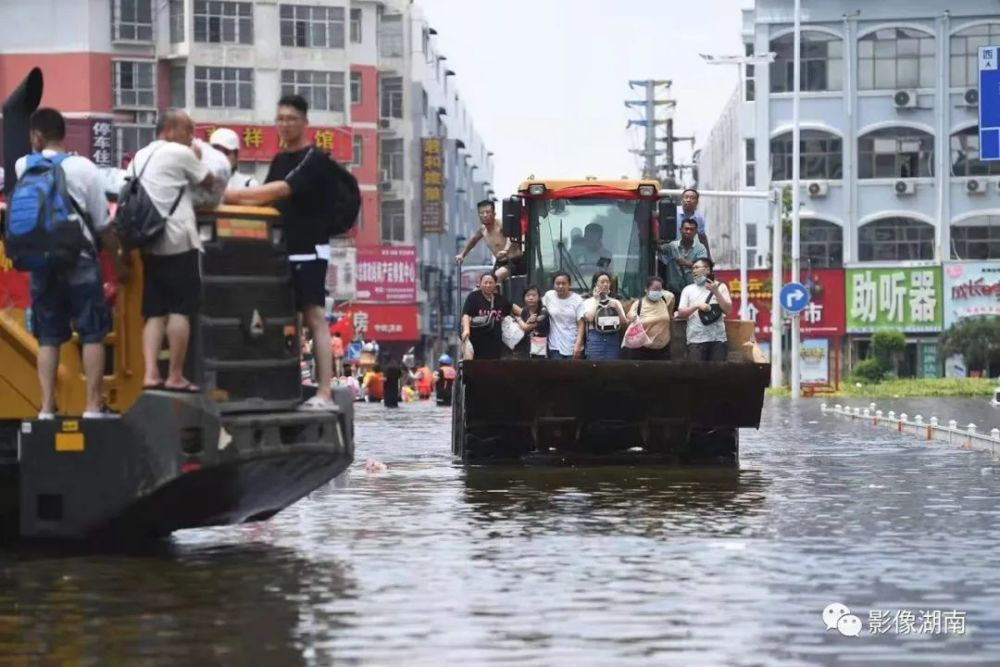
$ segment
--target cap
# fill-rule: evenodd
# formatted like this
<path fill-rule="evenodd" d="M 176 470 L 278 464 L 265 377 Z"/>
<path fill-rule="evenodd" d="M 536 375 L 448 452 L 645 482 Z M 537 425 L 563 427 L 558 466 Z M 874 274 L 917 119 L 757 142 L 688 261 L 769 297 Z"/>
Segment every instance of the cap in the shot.
<path fill-rule="evenodd" d="M 439 365 L 452 365 L 453 361 L 451 357 L 446 354 L 442 354 L 439 359 Z"/>
<path fill-rule="evenodd" d="M 219 128 L 213 132 L 209 139 L 209 144 L 215 146 L 219 146 L 229 151 L 237 151 L 239 148 L 239 138 L 237 134 L 234 130 L 227 128 Z"/>

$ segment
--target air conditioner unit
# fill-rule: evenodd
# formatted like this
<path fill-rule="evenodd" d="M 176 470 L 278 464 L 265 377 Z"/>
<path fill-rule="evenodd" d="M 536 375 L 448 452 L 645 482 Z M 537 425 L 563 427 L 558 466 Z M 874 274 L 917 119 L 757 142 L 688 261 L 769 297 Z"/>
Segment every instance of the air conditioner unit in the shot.
<path fill-rule="evenodd" d="M 917 105 L 917 94 L 915 90 L 900 90 L 895 92 L 893 99 L 894 105 L 897 109 L 910 108 L 915 108 Z"/>
<path fill-rule="evenodd" d="M 976 88 L 970 88 L 965 91 L 964 96 L 964 100 L 967 106 L 979 106 L 979 90 Z"/>
<path fill-rule="evenodd" d="M 382 120 L 381 118 L 379 124 L 381 129 L 386 129 L 390 128 L 391 124 L 390 120 L 388 119 L 383 118 Z"/>
<path fill-rule="evenodd" d="M 985 194 L 987 187 L 987 183 L 986 179 L 972 178 L 966 181 L 966 189 L 968 194 Z"/>
<path fill-rule="evenodd" d="M 380 190 L 383 192 L 391 192 L 393 188 L 393 183 L 390 181 L 384 181 L 380 183 Z"/>
<path fill-rule="evenodd" d="M 910 180 L 897 180 L 894 184 L 894 190 L 897 196 L 913 195 L 916 191 L 916 183 Z"/>
<path fill-rule="evenodd" d="M 807 192 L 811 198 L 817 198 L 824 197 L 828 194 L 829 186 L 827 182 L 823 181 L 814 181 L 807 184 Z"/>

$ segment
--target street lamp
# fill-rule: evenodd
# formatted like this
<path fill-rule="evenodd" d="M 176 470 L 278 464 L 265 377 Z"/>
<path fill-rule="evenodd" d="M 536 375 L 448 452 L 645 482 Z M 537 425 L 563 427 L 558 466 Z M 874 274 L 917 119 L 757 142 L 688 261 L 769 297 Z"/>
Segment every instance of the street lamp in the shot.
<path fill-rule="evenodd" d="M 743 68 L 747 65 L 759 65 L 772 63 L 776 57 L 776 52 L 741 56 L 720 56 L 704 54 L 698 54 L 706 63 L 712 65 L 737 65 L 740 105 L 744 102 L 745 93 Z M 737 217 L 739 228 L 739 257 L 741 296 L 740 319 L 745 320 L 749 318 L 749 302 L 747 252 L 747 236 L 742 214 L 742 199 L 738 209 L 739 213 Z M 746 148 L 741 123 L 739 142 L 739 180 L 737 189 L 741 191 L 745 189 Z M 742 114 L 738 114 L 738 118 L 742 119 Z"/>

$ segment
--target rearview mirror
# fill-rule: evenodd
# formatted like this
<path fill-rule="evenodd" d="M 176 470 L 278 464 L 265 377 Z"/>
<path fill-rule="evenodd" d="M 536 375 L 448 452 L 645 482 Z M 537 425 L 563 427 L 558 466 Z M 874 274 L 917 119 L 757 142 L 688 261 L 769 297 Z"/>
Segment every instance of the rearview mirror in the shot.
<path fill-rule="evenodd" d="M 676 240 L 677 236 L 677 203 L 670 197 L 667 197 L 659 199 L 658 223 L 660 243 L 667 243 Z"/>
<path fill-rule="evenodd" d="M 520 239 L 522 235 L 521 220 L 523 207 L 522 200 L 518 197 L 513 197 L 505 198 L 502 203 L 502 232 L 505 237 L 513 239 Z"/>

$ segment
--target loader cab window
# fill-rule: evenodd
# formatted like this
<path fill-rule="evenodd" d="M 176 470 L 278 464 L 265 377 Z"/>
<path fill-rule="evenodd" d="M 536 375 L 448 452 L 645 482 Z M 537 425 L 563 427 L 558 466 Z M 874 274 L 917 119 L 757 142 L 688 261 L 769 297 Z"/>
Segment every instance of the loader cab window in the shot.
<path fill-rule="evenodd" d="M 530 250 L 536 282 L 546 285 L 556 271 L 566 271 L 572 278 L 572 290 L 589 297 L 591 278 L 597 270 L 606 270 L 614 277 L 618 292 L 624 298 L 635 298 L 642 294 L 642 281 L 645 275 L 642 265 L 640 226 L 637 220 L 649 220 L 651 204 L 647 201 L 581 198 L 570 199 L 533 200 L 529 202 L 530 237 L 538 240 Z"/>

